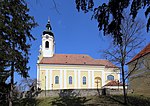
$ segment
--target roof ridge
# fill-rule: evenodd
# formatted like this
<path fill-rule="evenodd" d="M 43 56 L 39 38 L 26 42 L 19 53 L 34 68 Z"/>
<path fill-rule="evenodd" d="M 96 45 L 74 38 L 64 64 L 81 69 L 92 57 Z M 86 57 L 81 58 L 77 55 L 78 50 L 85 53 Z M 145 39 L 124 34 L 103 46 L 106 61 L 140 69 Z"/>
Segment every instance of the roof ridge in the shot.
<path fill-rule="evenodd" d="M 90 57 L 95 60 L 103 60 L 108 61 L 110 60 L 102 59 L 96 59 L 91 56 L 88 54 L 53 54 L 56 55 L 85 55 Z"/>
<path fill-rule="evenodd" d="M 87 55 L 90 56 L 88 54 L 53 54 L 56 55 Z"/>
<path fill-rule="evenodd" d="M 147 45 L 134 56 L 127 64 L 128 64 L 143 56 L 149 53 L 150 53 L 150 43 Z"/>
<path fill-rule="evenodd" d="M 87 56 L 95 60 L 94 58 L 87 54 L 53 54 L 56 55 L 76 55 Z"/>
<path fill-rule="evenodd" d="M 110 60 L 102 59 L 94 59 L 97 60 L 103 60 L 108 61 Z"/>

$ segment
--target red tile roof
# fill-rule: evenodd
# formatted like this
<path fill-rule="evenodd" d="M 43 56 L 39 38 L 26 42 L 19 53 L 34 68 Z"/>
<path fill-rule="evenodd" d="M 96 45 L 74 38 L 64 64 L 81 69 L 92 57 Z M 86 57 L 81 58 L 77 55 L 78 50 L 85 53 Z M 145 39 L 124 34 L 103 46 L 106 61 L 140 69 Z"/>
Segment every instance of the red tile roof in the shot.
<path fill-rule="evenodd" d="M 40 62 L 39 64 L 60 64 L 67 65 L 65 64 L 74 65 L 91 65 L 104 66 L 110 68 L 108 67 L 112 67 L 117 68 L 117 66 L 116 66 L 107 60 L 96 60 L 89 56 L 84 54 L 54 54 L 54 56 L 52 57 L 43 57 Z"/>
<path fill-rule="evenodd" d="M 114 80 L 113 80 L 109 82 L 104 86 L 118 86 L 119 83 L 119 86 L 123 86 L 123 84 L 119 82 L 118 84 L 118 81 Z"/>
<path fill-rule="evenodd" d="M 150 53 L 150 43 L 142 50 L 133 58 L 131 58 L 133 59 L 126 64 L 128 64 L 139 58 L 144 56 L 149 53 Z"/>

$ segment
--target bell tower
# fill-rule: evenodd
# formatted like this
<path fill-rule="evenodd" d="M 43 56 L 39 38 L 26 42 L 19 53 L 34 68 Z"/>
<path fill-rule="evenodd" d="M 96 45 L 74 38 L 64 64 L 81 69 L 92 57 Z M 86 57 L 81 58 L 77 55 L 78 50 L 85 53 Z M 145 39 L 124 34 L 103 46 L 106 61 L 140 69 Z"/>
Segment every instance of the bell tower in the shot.
<path fill-rule="evenodd" d="M 50 24 L 50 20 L 48 20 L 48 22 L 46 26 L 46 30 L 43 31 L 42 40 L 42 45 L 40 49 L 41 55 L 44 57 L 53 57 L 54 53 L 55 45 L 54 35 L 52 31 L 51 25 Z"/>

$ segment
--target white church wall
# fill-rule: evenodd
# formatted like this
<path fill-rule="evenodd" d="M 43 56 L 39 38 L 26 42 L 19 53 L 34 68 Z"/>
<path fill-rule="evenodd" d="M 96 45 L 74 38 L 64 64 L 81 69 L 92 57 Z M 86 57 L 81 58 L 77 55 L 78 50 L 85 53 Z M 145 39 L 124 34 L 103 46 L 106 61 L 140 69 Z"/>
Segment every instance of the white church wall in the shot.
<path fill-rule="evenodd" d="M 46 34 L 42 36 L 42 49 L 43 57 L 52 57 L 54 53 L 54 38 L 51 36 L 47 34 Z M 46 48 L 45 45 L 46 41 L 50 42 L 49 43 L 49 48 Z M 48 36 L 48 38 L 45 37 Z"/>
<path fill-rule="evenodd" d="M 78 66 L 71 65 L 73 66 L 62 65 L 64 66 L 60 65 L 44 65 L 44 64 L 40 66 L 40 70 L 48 70 L 48 73 L 52 73 L 50 74 L 52 75 L 46 74 L 48 82 L 46 82 L 47 89 L 61 89 L 62 87 L 62 89 L 66 89 L 70 88 L 68 86 L 68 78 L 67 74 L 71 69 L 73 73 L 73 75 L 72 73 L 74 83 L 73 84 L 74 87 L 73 88 L 79 89 L 84 88 L 82 89 L 87 88 L 85 89 L 90 88 L 94 88 L 92 89 L 96 88 L 96 86 L 94 80 L 94 76 L 95 78 L 98 71 L 100 76 L 100 77 L 102 80 L 102 85 L 104 85 L 103 82 L 104 82 L 103 79 L 104 75 L 101 73 L 105 73 L 102 71 L 104 71 L 104 67 L 96 66 L 97 67 L 90 66 L 92 67 L 86 66 L 82 66 L 76 65 Z M 59 71 L 57 73 L 60 79 L 60 83 L 57 87 L 53 85 L 53 86 L 53 88 L 52 87 L 52 86 L 49 85 L 52 85 L 54 82 L 54 76 L 55 76 L 57 75 L 53 74 L 55 70 Z M 87 78 L 86 82 L 87 82 L 86 86 L 83 86 L 82 84 L 82 80 L 83 74 L 84 76 L 86 72 L 86 78 Z M 42 88 L 44 88 L 43 86 Z M 50 76 L 47 76 L 48 75 Z M 49 78 L 50 77 L 52 78 Z"/>

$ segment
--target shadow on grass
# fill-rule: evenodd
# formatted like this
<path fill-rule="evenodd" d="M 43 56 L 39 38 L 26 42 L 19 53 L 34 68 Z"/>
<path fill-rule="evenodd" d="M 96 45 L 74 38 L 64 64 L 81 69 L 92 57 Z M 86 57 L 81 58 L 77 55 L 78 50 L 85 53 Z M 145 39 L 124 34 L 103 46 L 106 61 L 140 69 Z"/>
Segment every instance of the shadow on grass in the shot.
<path fill-rule="evenodd" d="M 118 98 L 113 96 L 106 96 L 109 98 L 115 101 L 116 102 L 120 103 L 120 104 L 124 105 L 124 102 L 122 98 L 124 97 L 122 96 L 120 96 L 121 99 Z"/>
<path fill-rule="evenodd" d="M 148 98 L 141 96 L 128 96 L 128 104 L 132 105 L 133 106 L 150 106 L 150 98 Z"/>
<path fill-rule="evenodd" d="M 17 98 L 15 98 L 13 102 L 13 106 L 37 106 L 40 102 L 41 101 L 36 99 L 36 97 L 43 91 L 39 90 L 36 90 L 32 91 L 33 90 L 29 91 L 26 93 L 25 92 L 25 96 L 23 99 L 23 94 L 21 97 Z"/>
<path fill-rule="evenodd" d="M 79 97 L 79 92 L 78 94 L 74 92 L 72 91 L 74 90 L 61 90 L 59 94 L 59 98 L 55 98 L 51 103 L 52 105 L 61 106 L 84 106 L 84 104 L 90 100 L 92 99 L 86 99 L 86 97 Z"/>
<path fill-rule="evenodd" d="M 37 106 L 38 105 L 40 101 L 35 98 L 24 98 L 22 99 L 17 102 L 13 103 L 13 106 Z"/>
<path fill-rule="evenodd" d="M 127 105 L 130 106 L 150 106 L 150 98 L 146 98 L 141 96 L 127 96 Z M 114 95 L 112 96 L 108 96 L 109 98 L 119 103 L 124 105 L 124 100 L 122 95 Z"/>

